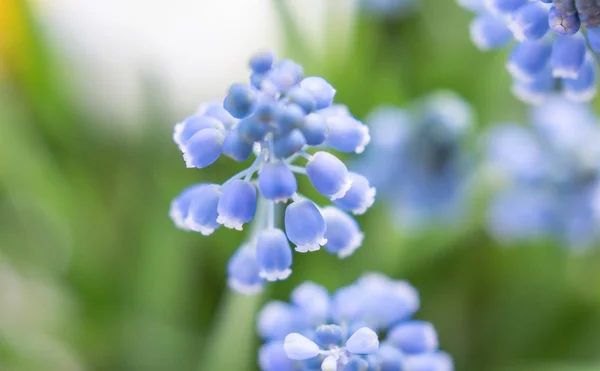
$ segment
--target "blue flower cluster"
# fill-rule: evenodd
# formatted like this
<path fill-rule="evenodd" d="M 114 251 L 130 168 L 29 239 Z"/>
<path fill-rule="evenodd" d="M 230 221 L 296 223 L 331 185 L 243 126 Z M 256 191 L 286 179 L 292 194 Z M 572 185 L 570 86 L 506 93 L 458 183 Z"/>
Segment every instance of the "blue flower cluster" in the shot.
<path fill-rule="evenodd" d="M 259 352 L 259 362 L 262 371 L 374 371 L 378 370 L 393 371 L 453 371 L 453 362 L 450 356 L 439 350 L 437 333 L 431 323 L 411 319 L 420 306 L 417 290 L 405 281 L 396 281 L 379 274 L 372 273 L 363 276 L 354 284 L 338 289 L 331 297 L 323 287 L 311 282 L 303 283 L 292 292 L 290 303 L 276 301 L 268 302 L 259 314 L 257 326 L 259 334 L 265 341 Z"/>
<path fill-rule="evenodd" d="M 531 111 L 532 129 L 514 124 L 504 124 L 493 126 L 484 137 L 483 143 L 486 152 L 485 173 L 494 183 L 502 185 L 492 198 L 488 213 L 488 223 L 491 233 L 499 239 L 507 241 L 545 237 L 555 238 L 573 248 L 578 249 L 589 247 L 598 237 L 598 223 L 600 219 L 600 146 L 600 129 L 597 118 L 588 106 L 555 97 Z"/>
<path fill-rule="evenodd" d="M 372 145 L 356 163 L 356 169 L 367 177 L 378 190 L 379 196 L 384 198 L 400 224 L 419 225 L 436 220 L 449 220 L 457 216 L 462 210 L 468 176 L 465 145 L 473 120 L 472 110 L 468 103 L 453 93 L 446 91 L 440 91 L 427 97 L 406 110 L 387 106 L 376 109 L 366 120 L 372 131 Z"/>
<path fill-rule="evenodd" d="M 368 127 L 352 117 L 345 106 L 333 105 L 335 89 L 322 77 L 304 77 L 302 67 L 289 59 L 277 61 L 271 52 L 257 54 L 250 61 L 251 74 L 249 84 L 237 83 L 231 86 L 224 101 L 208 104 L 195 114 L 175 126 L 173 138 L 182 152 L 187 168 L 203 168 L 212 164 L 223 155 L 241 163 L 255 157 L 248 167 L 222 184 L 197 184 L 186 189 L 172 202 L 170 214 L 176 225 L 182 229 L 208 235 L 220 227 L 242 230 L 243 225 L 257 219 L 256 232 L 231 258 L 228 268 L 230 286 L 239 292 L 252 293 L 260 290 L 265 281 L 283 280 L 291 274 L 292 253 L 288 239 L 298 252 L 316 251 L 322 246 L 329 252 L 342 258 L 350 255 L 361 245 L 363 236 L 356 221 L 346 213 L 362 214 L 374 203 L 375 191 L 364 176 L 349 171 L 342 161 L 323 149 L 330 148 L 342 152 L 361 153 L 370 140 Z M 318 192 L 333 201 L 335 205 L 321 208 L 299 193 L 295 174 L 306 175 Z M 288 203 L 284 216 L 285 232 L 276 226 L 276 203 Z M 304 167 L 292 164 L 299 159 L 307 159 Z M 309 147 L 318 147 L 318 151 L 312 154 L 305 152 Z"/>
<path fill-rule="evenodd" d="M 595 0 L 458 0 L 461 5 L 477 13 L 470 27 L 472 41 L 480 48 L 485 50 L 505 47 L 514 39 L 518 42 L 513 47 L 506 67 L 513 78 L 513 93 L 523 101 L 537 104 L 544 100 L 558 87 L 562 90 L 565 96 L 574 101 L 590 101 L 596 94 L 597 64 L 594 54 L 600 53 L 600 4 Z"/>

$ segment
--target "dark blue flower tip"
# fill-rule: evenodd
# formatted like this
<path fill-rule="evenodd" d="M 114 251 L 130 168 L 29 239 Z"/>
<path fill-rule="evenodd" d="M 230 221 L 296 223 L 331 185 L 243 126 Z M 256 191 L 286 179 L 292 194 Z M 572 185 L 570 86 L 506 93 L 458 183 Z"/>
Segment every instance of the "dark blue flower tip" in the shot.
<path fill-rule="evenodd" d="M 313 96 L 316 105 L 316 109 L 323 109 L 332 106 L 336 91 L 324 78 L 312 76 L 306 78 L 301 81 L 300 86 L 302 88 Z"/>
<path fill-rule="evenodd" d="M 311 93 L 307 90 L 303 88 L 299 87 L 294 87 L 288 92 L 287 97 L 290 103 L 294 104 L 301 108 L 306 115 L 312 112 L 316 109 L 316 103 L 315 99 Z"/>
<path fill-rule="evenodd" d="M 335 346 L 342 346 L 343 338 L 343 332 L 341 327 L 337 325 L 322 325 L 316 328 L 315 335 L 315 341 L 320 347 L 327 348 Z"/>
<path fill-rule="evenodd" d="M 345 258 L 353 254 L 362 244 L 364 235 L 360 230 L 357 222 L 350 216 L 335 207 L 325 207 L 322 212 L 327 226 L 325 237 L 327 242 L 324 246 L 329 253 L 335 254 L 341 258 Z"/>
<path fill-rule="evenodd" d="M 185 221 L 186 227 L 190 230 L 198 232 L 204 235 L 210 235 L 221 226 L 217 221 L 218 214 L 217 211 L 217 207 L 221 194 L 221 189 L 220 185 L 210 184 L 203 187 L 202 189 L 195 193 L 191 201 Z"/>
<path fill-rule="evenodd" d="M 350 212 L 356 215 L 362 215 L 372 206 L 375 200 L 376 191 L 374 187 L 371 187 L 368 180 L 364 176 L 350 171 L 350 176 L 352 180 L 352 185 L 346 194 L 341 198 L 334 201 L 334 204 L 342 209 Z"/>
<path fill-rule="evenodd" d="M 335 116 L 327 119 L 328 133 L 327 144 L 337 150 L 350 153 L 362 153 L 370 141 L 369 131 L 368 127 L 349 115 L 347 116 Z"/>
<path fill-rule="evenodd" d="M 301 200 L 288 205 L 285 212 L 285 227 L 287 235 L 290 241 L 296 245 L 296 251 L 301 252 L 315 251 L 320 249 L 327 241 L 325 234 L 327 228 L 324 217 L 321 212 L 314 203 L 308 200 Z"/>
<path fill-rule="evenodd" d="M 183 155 L 184 160 L 188 168 L 203 168 L 208 166 L 215 162 L 222 154 L 222 148 L 224 140 L 224 135 L 222 131 L 214 128 L 208 128 L 199 131 L 190 138 L 185 144 L 186 150 Z"/>
<path fill-rule="evenodd" d="M 548 19 L 550 27 L 556 34 L 561 35 L 571 35 L 579 31 L 581 24 L 579 17 L 577 13 L 573 14 L 566 14 L 559 11 L 553 6 L 548 12 Z"/>
<path fill-rule="evenodd" d="M 190 186 L 185 189 L 172 201 L 170 206 L 169 215 L 172 220 L 177 227 L 183 230 L 189 231 L 186 221 L 192 201 L 202 190 L 205 187 L 209 185 L 207 184 L 201 183 Z"/>
<path fill-rule="evenodd" d="M 280 161 L 279 162 L 265 164 L 261 170 L 258 177 L 258 184 L 260 192 L 266 199 L 275 201 L 276 202 L 284 202 L 291 198 L 297 190 L 297 184 L 295 176 L 286 164 Z"/>
<path fill-rule="evenodd" d="M 212 117 L 197 114 L 187 118 L 187 119 L 182 122 L 175 125 L 173 135 L 173 139 L 183 153 L 187 151 L 186 143 L 192 136 L 201 130 L 209 128 L 217 129 L 222 132 L 224 132 L 225 128 L 222 122 Z"/>
<path fill-rule="evenodd" d="M 552 76 L 559 78 L 575 79 L 579 76 L 579 72 L 582 67 L 585 60 L 586 50 L 585 40 L 580 34 L 569 36 L 558 36 L 553 45 L 551 58 L 552 72 Z"/>
<path fill-rule="evenodd" d="M 388 333 L 387 340 L 393 345 L 407 354 L 431 353 L 437 350 L 439 345 L 437 333 L 432 324 L 428 322 L 414 320 L 410 321 L 404 322 L 395 327 Z"/>
<path fill-rule="evenodd" d="M 285 234 L 279 229 L 271 228 L 259 231 L 256 242 L 256 254 L 260 272 L 260 276 L 264 278 L 268 281 L 285 280 L 291 273 L 292 257 L 292 252 Z"/>
<path fill-rule="evenodd" d="M 277 134 L 284 134 L 294 129 L 302 126 L 305 114 L 306 114 L 301 107 L 296 104 L 289 104 L 279 108 L 276 113 L 275 118 L 275 122 L 277 126 Z"/>
<path fill-rule="evenodd" d="M 240 162 L 245 161 L 249 158 L 253 151 L 253 143 L 247 141 L 236 131 L 232 130 L 227 133 L 224 140 L 222 149 L 224 154 L 229 157 L 236 161 Z"/>
<path fill-rule="evenodd" d="M 248 295 L 254 295 L 260 293 L 263 289 L 265 281 L 259 274 L 259 268 L 254 247 L 249 244 L 245 244 L 240 247 L 229 260 L 227 267 L 228 279 L 228 286 L 233 290 L 241 294 Z"/>
<path fill-rule="evenodd" d="M 256 211 L 257 201 L 256 188 L 249 182 L 238 179 L 235 179 L 224 185 L 222 191 L 222 195 L 219 200 L 217 210 L 218 214 L 217 222 L 228 228 L 242 230 L 243 224 L 250 222 L 254 217 Z"/>
<path fill-rule="evenodd" d="M 266 52 L 261 52 L 254 55 L 250 60 L 249 64 L 252 71 L 258 74 L 263 74 L 269 71 L 272 67 L 275 61 L 275 55 L 273 51 L 264 51 Z"/>
<path fill-rule="evenodd" d="M 256 95 L 248 84 L 235 83 L 231 86 L 223 103 L 223 108 L 234 117 L 240 119 L 244 118 L 251 114 L 254 108 L 256 101 Z"/>
<path fill-rule="evenodd" d="M 277 135 L 273 141 L 274 152 L 276 157 L 282 159 L 287 158 L 301 150 L 306 144 L 306 141 L 302 133 L 299 129 L 295 129 L 291 131 L 281 135 Z"/>
<path fill-rule="evenodd" d="M 326 119 L 322 116 L 316 113 L 311 113 L 304 118 L 304 123 L 300 129 L 306 141 L 306 144 L 313 146 L 317 146 L 322 144 L 327 140 L 328 129 Z"/>
<path fill-rule="evenodd" d="M 320 151 L 314 154 L 307 164 L 306 169 L 307 174 L 311 182 L 318 192 L 332 200 L 342 198 L 350 188 L 352 184 L 352 179 L 346 167 L 343 162 L 333 155 L 329 153 Z"/>

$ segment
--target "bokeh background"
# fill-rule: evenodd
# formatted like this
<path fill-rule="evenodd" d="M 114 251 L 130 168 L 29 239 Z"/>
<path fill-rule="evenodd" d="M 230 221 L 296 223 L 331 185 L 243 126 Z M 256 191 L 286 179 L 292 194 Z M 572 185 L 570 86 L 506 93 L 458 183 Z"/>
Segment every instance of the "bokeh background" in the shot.
<path fill-rule="evenodd" d="M 307 278 L 332 289 L 349 284 L 365 272 L 377 270 L 399 279 L 407 279 L 419 289 L 423 306 L 417 317 L 432 321 L 439 331 L 442 348 L 454 356 L 457 371 L 600 371 L 600 255 L 598 249 L 575 253 L 550 240 L 500 246 L 486 233 L 482 219 L 483 201 L 475 195 L 467 218 L 451 228 L 437 223 L 417 230 L 396 225 L 380 203 L 359 219 L 366 236 L 363 247 L 344 262 L 322 252 L 295 256 L 294 272 L 288 280 L 269 285 L 262 295 L 248 298 L 231 293 L 225 285 L 225 262 L 244 238 L 243 234 L 221 229 L 209 238 L 177 230 L 168 217 L 169 202 L 187 185 L 204 180 L 222 182 L 239 167 L 225 159 L 205 170 L 187 170 L 171 137 L 173 124 L 190 114 L 204 101 L 222 97 L 230 83 L 246 79 L 248 57 L 268 47 L 303 64 L 307 73 L 325 76 L 337 89 L 336 101 L 345 103 L 359 119 L 383 102 L 402 106 L 434 89 L 452 89 L 472 103 L 477 115 L 477 132 L 496 121 L 526 121 L 526 107 L 510 95 L 504 53 L 480 53 L 468 39 L 469 14 L 452 1 L 418 0 L 416 10 L 399 18 L 382 18 L 363 13 L 349 0 L 181 0 L 159 1 L 125 0 L 0 0 L 0 371 L 159 370 L 257 370 L 256 353 L 259 345 L 254 322 L 255 313 L 268 298 L 286 299 L 291 289 Z"/>

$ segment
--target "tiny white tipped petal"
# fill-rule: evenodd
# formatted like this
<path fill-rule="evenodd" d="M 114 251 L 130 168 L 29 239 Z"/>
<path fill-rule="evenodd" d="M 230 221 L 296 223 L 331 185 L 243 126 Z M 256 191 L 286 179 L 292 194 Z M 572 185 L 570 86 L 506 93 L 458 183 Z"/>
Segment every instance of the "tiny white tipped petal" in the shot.
<path fill-rule="evenodd" d="M 264 270 L 259 273 L 260 276 L 270 282 L 280 280 L 284 280 L 288 278 L 292 272 L 290 268 L 282 271 L 264 271 Z"/>
<path fill-rule="evenodd" d="M 364 238 L 364 234 L 360 232 L 360 234 L 355 235 L 353 239 L 347 247 L 339 251 L 337 255 L 341 259 L 345 258 L 353 254 L 361 245 Z"/>
<path fill-rule="evenodd" d="M 321 370 L 324 371 L 337 371 L 337 360 L 335 356 L 331 355 L 327 357 L 326 357 L 322 364 L 321 365 Z"/>
<path fill-rule="evenodd" d="M 351 187 L 353 183 L 353 182 L 352 178 L 348 175 L 345 179 L 343 185 L 338 192 L 329 197 L 333 201 L 339 199 L 345 196 L 345 195 Z"/>
<path fill-rule="evenodd" d="M 240 219 L 236 218 L 230 218 L 225 216 L 219 215 L 217 218 L 217 223 L 221 224 L 227 228 L 231 229 L 235 229 L 241 231 L 243 230 L 243 224 L 244 224 Z"/>
<path fill-rule="evenodd" d="M 363 135 L 362 140 L 358 147 L 356 148 L 355 153 L 360 154 L 365 150 L 366 146 L 370 143 L 371 139 L 368 126 L 364 125 L 361 127 L 361 131 Z"/>

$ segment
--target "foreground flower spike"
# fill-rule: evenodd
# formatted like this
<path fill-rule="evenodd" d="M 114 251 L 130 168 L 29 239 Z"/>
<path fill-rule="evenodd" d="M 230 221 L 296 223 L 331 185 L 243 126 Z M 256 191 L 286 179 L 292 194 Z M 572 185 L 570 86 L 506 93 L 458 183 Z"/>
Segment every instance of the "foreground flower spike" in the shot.
<path fill-rule="evenodd" d="M 259 352 L 259 364 L 262 371 L 292 371 L 311 370 L 338 371 L 379 370 L 402 371 L 453 371 L 453 362 L 449 355 L 439 350 L 438 337 L 432 324 L 411 319 L 420 305 L 417 291 L 405 281 L 396 281 L 379 274 L 372 273 L 364 276 L 351 285 L 341 288 L 330 296 L 324 288 L 312 282 L 305 282 L 293 290 L 291 304 L 274 301 L 267 304 L 259 314 L 257 322 L 258 332 L 265 342 Z"/>
<path fill-rule="evenodd" d="M 222 184 L 199 184 L 189 187 L 173 200 L 169 214 L 177 228 L 209 235 L 222 226 L 229 229 L 243 230 L 248 223 L 253 223 L 249 238 L 230 259 L 227 270 L 229 286 L 237 292 L 248 294 L 260 292 L 265 282 L 286 279 L 292 272 L 292 248 L 301 253 L 319 250 L 324 245 L 325 250 L 342 258 L 349 256 L 362 245 L 363 235 L 356 221 L 344 211 L 357 215 L 364 213 L 374 202 L 375 190 L 361 174 L 349 172 L 345 164 L 328 150 L 360 154 L 371 140 L 368 127 L 353 117 L 345 106 L 333 103 L 336 90 L 324 79 L 317 76 L 304 77 L 303 67 L 290 60 L 277 60 L 272 52 L 263 52 L 252 57 L 249 64 L 252 72 L 248 83 L 233 83 L 223 101 L 206 104 L 197 112 L 174 126 L 173 140 L 182 152 L 186 166 L 190 168 L 204 168 L 213 164 L 224 155 L 240 163 L 255 157 L 250 164 Z M 318 192 L 336 204 L 322 208 L 299 193 L 296 175 L 306 176 Z M 276 211 L 281 203 L 285 208 L 284 214 Z M 314 146 L 319 146 L 314 155 L 308 152 Z M 275 354 L 271 347 L 263 353 Z M 278 228 L 282 218 L 285 230 Z M 307 161 L 304 167 L 296 161 Z"/>
<path fill-rule="evenodd" d="M 468 183 L 467 152 L 464 145 L 469 136 L 472 123 L 472 110 L 468 103 L 452 92 L 442 91 L 430 95 L 405 110 L 394 107 L 379 107 L 367 117 L 372 133 L 372 141 L 375 145 L 368 148 L 352 167 L 366 176 L 377 189 L 378 195 L 383 198 L 398 225 L 403 226 L 418 227 L 434 221 L 451 222 L 462 212 Z M 375 190 L 370 187 L 362 175 L 351 173 L 352 186 L 345 196 L 335 201 L 335 205 L 354 214 L 359 214 L 372 203 Z"/>
<path fill-rule="evenodd" d="M 597 85 L 597 64 L 594 54 L 600 53 L 600 3 L 594 0 L 458 0 L 459 4 L 476 13 L 476 17 L 471 24 L 470 29 L 471 38 L 476 46 L 483 50 L 502 48 L 510 44 L 512 40 L 516 41 L 507 63 L 507 69 L 513 78 L 513 93 L 522 100 L 529 103 L 539 104 L 549 97 L 558 88 L 568 99 L 576 101 L 589 101 L 596 95 Z"/>
<path fill-rule="evenodd" d="M 556 96 L 531 111 L 532 127 L 509 124 L 496 125 L 482 138 L 486 156 L 482 172 L 496 188 L 487 212 L 487 224 L 491 234 L 500 240 L 510 242 L 517 240 L 551 237 L 574 249 L 584 249 L 592 246 L 599 236 L 600 206 L 600 149 L 597 144 L 600 139 L 599 120 L 589 106 L 568 101 Z"/>

